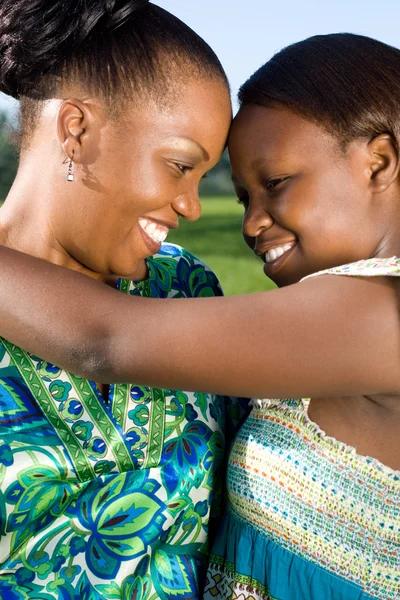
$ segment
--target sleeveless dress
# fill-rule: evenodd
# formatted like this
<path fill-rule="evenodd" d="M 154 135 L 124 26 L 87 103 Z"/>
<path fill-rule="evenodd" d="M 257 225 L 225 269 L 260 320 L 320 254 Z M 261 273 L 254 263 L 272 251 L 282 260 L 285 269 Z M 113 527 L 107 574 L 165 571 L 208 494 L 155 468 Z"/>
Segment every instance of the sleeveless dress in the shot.
<path fill-rule="evenodd" d="M 224 398 L 207 394 L 158 389 L 126 384 L 111 386 L 107 403 L 94 383 L 71 374 L 0 339 L 0 600 L 114 600 L 195 599 L 200 596 L 208 558 L 207 542 L 210 513 L 216 510 L 223 452 Z M 149 297 L 196 297 L 222 295 L 219 285 L 213 273 L 188 252 L 174 245 L 164 244 L 159 254 L 148 260 L 149 278 L 142 282 L 119 280 L 120 292 Z"/>
<path fill-rule="evenodd" d="M 253 401 L 252 413 L 238 433 L 230 454 L 228 472 L 228 509 L 214 546 L 206 581 L 205 600 L 365 600 L 369 599 L 394 600 L 400 599 L 400 471 L 392 470 L 375 459 L 358 455 L 354 448 L 327 436 L 307 415 L 308 400 L 292 399 Z M 322 273 L 355 276 L 400 276 L 400 258 L 368 260 L 328 270 Z"/>

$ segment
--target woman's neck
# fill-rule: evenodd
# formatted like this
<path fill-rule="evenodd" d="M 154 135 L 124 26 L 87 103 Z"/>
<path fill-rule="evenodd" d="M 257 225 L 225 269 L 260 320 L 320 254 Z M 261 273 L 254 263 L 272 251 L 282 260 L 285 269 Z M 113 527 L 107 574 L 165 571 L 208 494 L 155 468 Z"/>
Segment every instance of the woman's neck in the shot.
<path fill-rule="evenodd" d="M 43 180 L 36 186 L 35 181 L 24 172 L 21 168 L 4 204 L 0 209 L 0 244 L 50 262 L 82 273 L 95 279 L 107 279 L 107 277 L 88 268 L 68 253 L 58 239 L 51 222 L 51 203 L 47 201 L 46 196 L 49 192 L 49 188 L 43 185 Z M 54 194 L 58 193 L 54 189 Z"/>

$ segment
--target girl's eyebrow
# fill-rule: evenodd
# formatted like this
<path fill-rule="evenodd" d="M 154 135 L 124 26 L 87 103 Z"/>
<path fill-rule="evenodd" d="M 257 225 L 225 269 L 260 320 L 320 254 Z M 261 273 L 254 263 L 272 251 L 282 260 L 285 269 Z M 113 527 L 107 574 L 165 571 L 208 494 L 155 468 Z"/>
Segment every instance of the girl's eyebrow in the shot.
<path fill-rule="evenodd" d="M 273 157 L 270 158 L 265 156 L 263 156 L 256 159 L 250 164 L 250 168 L 255 169 L 262 167 L 270 169 L 274 168 L 274 164 L 279 164 L 280 160 Z M 242 184 L 233 173 L 231 177 L 232 181 L 235 185 L 241 186 Z"/>
<path fill-rule="evenodd" d="M 280 162 L 280 159 L 273 156 L 267 156 L 266 154 L 256 159 L 249 165 L 253 168 L 256 168 L 272 164 L 273 165 Z"/>

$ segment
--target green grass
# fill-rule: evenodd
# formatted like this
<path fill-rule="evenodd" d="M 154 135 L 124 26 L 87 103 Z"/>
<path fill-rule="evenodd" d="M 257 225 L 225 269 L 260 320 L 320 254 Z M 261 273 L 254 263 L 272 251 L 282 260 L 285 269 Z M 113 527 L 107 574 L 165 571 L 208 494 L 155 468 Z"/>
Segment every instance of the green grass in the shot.
<path fill-rule="evenodd" d="M 273 283 L 265 277 L 261 260 L 256 258 L 244 242 L 241 232 L 241 225 L 243 210 L 233 197 L 221 198 L 208 197 L 202 199 L 202 215 L 198 222 L 189 223 L 182 220 L 178 230 L 171 232 L 168 236 L 168 241 L 179 244 L 189 250 L 208 265 L 215 273 L 219 279 L 226 295 L 231 295 L 261 291 L 275 287 Z"/>

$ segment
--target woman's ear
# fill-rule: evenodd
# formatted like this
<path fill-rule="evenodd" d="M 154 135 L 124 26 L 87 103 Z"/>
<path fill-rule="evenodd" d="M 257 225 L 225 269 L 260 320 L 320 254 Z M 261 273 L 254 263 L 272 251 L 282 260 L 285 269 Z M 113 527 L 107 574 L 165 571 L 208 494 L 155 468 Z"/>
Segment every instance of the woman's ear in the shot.
<path fill-rule="evenodd" d="M 83 155 L 87 149 L 83 147 L 88 140 L 86 135 L 90 130 L 93 125 L 94 116 L 90 105 L 74 98 L 63 101 L 59 109 L 57 117 L 57 133 L 63 150 L 66 156 L 73 159 L 75 163 L 81 163 L 85 162 Z"/>
<path fill-rule="evenodd" d="M 368 149 L 370 157 L 370 182 L 374 193 L 381 193 L 387 190 L 398 178 L 400 165 L 397 147 L 393 138 L 390 134 L 386 133 L 377 136 L 370 141 L 368 145 Z"/>

